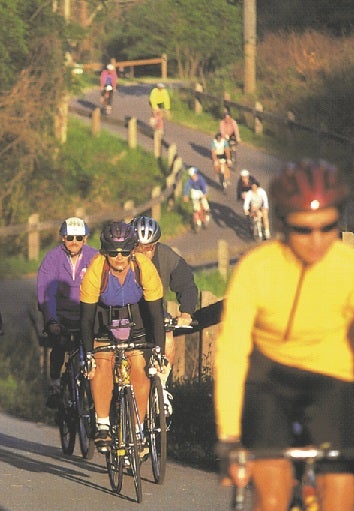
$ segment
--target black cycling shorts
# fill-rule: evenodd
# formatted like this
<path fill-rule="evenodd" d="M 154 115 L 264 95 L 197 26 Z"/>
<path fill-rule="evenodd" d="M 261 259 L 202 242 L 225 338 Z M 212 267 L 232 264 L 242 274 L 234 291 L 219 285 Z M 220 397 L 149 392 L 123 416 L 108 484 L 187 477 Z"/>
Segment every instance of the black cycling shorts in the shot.
<path fill-rule="evenodd" d="M 255 350 L 251 355 L 248 375 L 246 380 L 244 406 L 242 420 L 242 443 L 249 448 L 282 448 L 294 446 L 313 445 L 317 446 L 329 442 L 333 448 L 354 448 L 354 384 L 321 374 L 303 370 L 277 363 Z M 334 461 L 317 462 L 318 472 L 354 472 L 354 462 Z M 301 433 L 295 433 L 294 423 Z"/>

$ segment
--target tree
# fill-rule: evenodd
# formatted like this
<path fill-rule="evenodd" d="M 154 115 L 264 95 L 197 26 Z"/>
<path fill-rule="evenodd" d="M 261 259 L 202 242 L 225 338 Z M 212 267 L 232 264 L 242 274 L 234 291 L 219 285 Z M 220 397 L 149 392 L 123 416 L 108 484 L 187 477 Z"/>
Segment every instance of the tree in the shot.
<path fill-rule="evenodd" d="M 1 82 L 0 111 L 0 190 L 1 220 L 4 225 L 23 221 L 39 199 L 35 185 L 46 179 L 55 144 L 53 131 L 54 115 L 63 93 L 66 88 L 64 64 L 64 44 L 65 40 L 61 18 L 53 15 L 51 2 L 45 2 L 38 0 L 2 0 L 0 10 L 9 24 L 4 34 L 12 34 L 7 41 L 7 53 L 0 58 L 0 71 L 8 79 Z M 1 31 L 0 44 L 4 44 L 3 30 Z"/>
<path fill-rule="evenodd" d="M 186 78 L 201 78 L 210 74 L 218 67 L 237 59 L 242 58 L 242 13 L 239 6 L 231 5 L 224 0 L 148 0 L 127 10 L 123 16 L 120 24 L 109 32 L 111 40 L 109 45 L 111 54 L 119 59 L 130 59 L 151 57 L 167 53 L 170 65 L 174 64 L 179 76 Z"/>

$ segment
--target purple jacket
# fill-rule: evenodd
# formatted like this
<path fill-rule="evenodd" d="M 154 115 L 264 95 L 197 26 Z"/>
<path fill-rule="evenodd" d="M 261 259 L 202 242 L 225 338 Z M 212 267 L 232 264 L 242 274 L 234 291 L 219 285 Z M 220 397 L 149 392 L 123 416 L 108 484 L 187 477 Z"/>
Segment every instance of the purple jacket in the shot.
<path fill-rule="evenodd" d="M 63 245 L 59 245 L 48 252 L 44 258 L 39 268 L 37 278 L 37 290 L 38 306 L 43 315 L 45 325 L 51 318 L 61 323 L 62 319 L 78 321 L 80 318 L 80 285 L 83 277 L 92 259 L 98 252 L 95 248 L 83 244 L 83 248 L 75 269 L 75 274 L 73 274 L 73 269 L 69 258 L 64 249 Z"/>

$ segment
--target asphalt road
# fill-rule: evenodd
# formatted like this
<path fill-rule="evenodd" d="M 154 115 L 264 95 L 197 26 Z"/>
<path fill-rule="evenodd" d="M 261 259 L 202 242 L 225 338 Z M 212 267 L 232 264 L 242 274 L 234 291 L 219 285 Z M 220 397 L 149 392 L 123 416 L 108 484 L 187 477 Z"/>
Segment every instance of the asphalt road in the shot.
<path fill-rule="evenodd" d="M 173 122 L 173 111 L 172 121 L 165 121 L 165 139 L 169 144 L 176 143 L 178 156 L 181 157 L 186 168 L 193 165 L 198 167 L 207 180 L 208 188 L 208 194 L 211 210 L 211 222 L 207 230 L 201 232 L 197 235 L 190 231 L 169 241 L 170 245 L 177 248 L 180 252 L 191 265 L 198 265 L 217 261 L 217 249 L 219 240 L 228 241 L 231 257 L 237 257 L 246 250 L 252 244 L 247 227 L 247 223 L 242 211 L 241 204 L 236 201 L 236 183 L 241 169 L 246 168 L 259 179 L 263 187 L 267 190 L 269 181 L 273 174 L 279 170 L 281 164 L 279 160 L 268 154 L 243 143 L 239 146 L 237 164 L 232 172 L 231 181 L 231 186 L 226 196 L 224 195 L 216 179 L 211 162 L 210 149 L 212 138 L 207 134 L 181 126 Z M 112 117 L 123 120 L 128 116 L 135 117 L 142 123 L 148 124 L 150 113 L 148 98 L 151 85 L 139 84 L 133 85 L 119 86 L 118 91 L 114 98 Z M 99 89 L 87 93 L 84 97 L 75 100 L 71 103 L 79 105 L 89 111 L 100 106 Z M 138 143 L 149 150 L 153 150 L 153 139 L 138 133 Z M 102 115 L 102 125 L 108 129 L 127 137 L 127 129 L 123 127 L 115 127 L 110 124 L 106 124 Z M 216 121 L 212 128 L 219 129 Z"/>
<path fill-rule="evenodd" d="M 19 420 L 0 413 L 0 511 L 90 511 L 119 509 L 121 511 L 183 511 L 193 509 L 193 511 L 229 510 L 231 494 L 230 489 L 220 488 L 215 474 L 206 472 L 169 462 L 167 468 L 166 479 L 163 485 L 157 485 L 153 483 L 151 467 L 149 460 L 142 465 L 143 500 L 141 504 L 136 503 L 131 476 L 124 477 L 121 496 L 111 492 L 103 455 L 96 453 L 92 461 L 86 461 L 81 458 L 80 452 L 76 449 L 71 457 L 62 456 L 59 444 L 59 436 L 56 428 Z"/>

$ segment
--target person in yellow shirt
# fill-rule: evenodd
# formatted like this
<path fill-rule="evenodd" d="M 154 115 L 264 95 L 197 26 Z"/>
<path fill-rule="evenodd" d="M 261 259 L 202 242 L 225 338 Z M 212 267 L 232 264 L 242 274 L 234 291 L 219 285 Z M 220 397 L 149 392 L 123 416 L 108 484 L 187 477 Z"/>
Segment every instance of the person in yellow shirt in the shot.
<path fill-rule="evenodd" d="M 307 160 L 297 164 L 289 164 L 273 181 L 271 188 L 272 202 L 282 228 L 283 238 L 265 243 L 246 254 L 237 265 L 227 291 L 221 331 L 217 341 L 215 384 L 216 417 L 218 436 L 218 451 L 223 467 L 227 466 L 229 451 L 240 444 L 247 448 L 285 448 L 293 445 L 293 425 L 295 420 L 301 424 L 310 444 L 320 445 L 326 442 L 339 449 L 354 447 L 354 394 L 353 341 L 349 333 L 354 319 L 354 250 L 339 239 L 339 219 L 342 205 L 347 197 L 348 191 L 337 170 L 325 161 L 315 162 Z M 294 480 L 289 460 L 256 460 L 250 467 L 256 492 L 256 511 L 288 511 Z M 317 463 L 317 484 L 322 511 L 354 511 L 354 462 L 338 462 L 331 460 Z M 226 475 L 238 484 L 236 467 L 229 464 Z"/>
<path fill-rule="evenodd" d="M 152 89 L 149 96 L 149 103 L 151 107 L 153 114 L 158 110 L 161 110 L 169 116 L 170 110 L 170 96 L 164 84 L 162 83 L 158 83 L 157 86 Z"/>
<path fill-rule="evenodd" d="M 127 319 L 135 324 L 132 328 L 133 337 L 144 335 L 162 348 L 160 352 L 164 353 L 165 341 L 163 306 L 163 286 L 155 266 L 147 256 L 140 253 L 132 254 L 138 242 L 134 227 L 124 222 L 111 222 L 104 227 L 101 236 L 101 252 L 93 259 L 84 276 L 80 290 L 81 334 L 87 352 L 91 352 L 93 348 L 100 344 L 94 338 L 106 335 L 115 319 Z M 113 354 L 102 352 L 94 356 L 96 365 L 91 384 L 97 419 L 97 428 L 95 442 L 98 450 L 103 453 L 109 449 L 111 439 L 109 413 L 113 386 L 112 370 Z M 145 417 L 149 392 L 149 381 L 145 370 L 146 362 L 142 350 L 129 351 L 130 371 L 139 413 L 141 420 Z M 100 314 L 102 319 L 99 325 L 95 324 L 96 313 Z"/>

